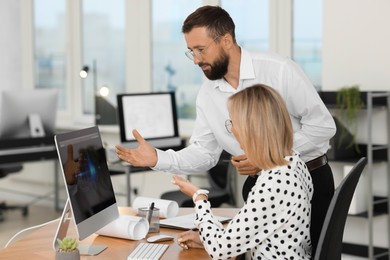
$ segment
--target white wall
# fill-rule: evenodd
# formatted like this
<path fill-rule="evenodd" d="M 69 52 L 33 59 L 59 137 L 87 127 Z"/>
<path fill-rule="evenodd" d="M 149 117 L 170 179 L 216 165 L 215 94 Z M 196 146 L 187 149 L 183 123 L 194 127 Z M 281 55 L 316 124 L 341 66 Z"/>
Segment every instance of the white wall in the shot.
<path fill-rule="evenodd" d="M 0 89 L 20 88 L 22 83 L 22 64 L 21 57 L 22 53 L 21 46 L 21 41 L 20 28 L 21 24 L 20 9 L 20 0 L 1 0 L 0 3 L 0 58 Z"/>
<path fill-rule="evenodd" d="M 389 14 L 390 8 L 390 0 L 323 0 L 324 11 L 323 16 L 324 21 L 323 36 L 323 90 L 330 90 L 334 91 L 344 86 L 359 84 L 361 90 L 368 91 L 385 90 L 390 92 L 390 18 Z M 365 218 L 348 218 L 344 233 L 344 240 L 353 243 L 368 244 L 368 224 Z M 373 117 L 374 143 L 388 143 L 386 132 L 386 117 L 384 109 L 375 109 Z M 387 193 L 386 164 L 374 164 L 373 173 L 373 193 L 384 197 Z M 389 243 L 385 217 L 376 217 L 374 223 L 374 245 L 388 247 Z M 367 207 L 368 196 L 366 192 L 367 184 L 367 174 L 363 174 L 355 193 L 355 201 L 351 205 L 359 211 Z M 359 142 L 367 141 L 367 116 L 363 110 L 359 115 L 359 124 L 357 138 Z M 332 167 L 337 184 L 340 171 L 333 162 Z"/>
<path fill-rule="evenodd" d="M 361 90 L 390 90 L 390 31 L 389 27 L 390 21 L 390 1 L 386 0 L 323 0 L 324 11 L 323 16 L 324 21 L 323 36 L 323 90 L 336 90 L 343 86 L 355 84 L 359 84 Z"/>

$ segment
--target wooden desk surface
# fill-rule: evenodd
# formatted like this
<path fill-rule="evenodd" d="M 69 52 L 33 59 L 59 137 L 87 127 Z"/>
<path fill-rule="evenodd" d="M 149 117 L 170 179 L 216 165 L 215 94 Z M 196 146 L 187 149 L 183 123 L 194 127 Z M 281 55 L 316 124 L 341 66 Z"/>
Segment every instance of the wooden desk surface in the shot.
<path fill-rule="evenodd" d="M 13 243 L 4 249 L 0 250 L 0 259 L 17 259 L 34 260 L 55 259 L 55 252 L 52 248 L 52 242 L 59 222 L 54 222 L 43 227 L 23 237 L 19 240 Z M 108 246 L 108 248 L 96 256 L 81 256 L 81 259 L 89 259 L 126 260 L 128 256 L 139 243 L 147 241 L 144 239 L 136 241 L 103 236 L 99 236 L 94 234 L 79 243 L 84 244 L 99 244 Z M 176 237 L 182 231 L 173 229 L 161 228 L 160 233 L 174 236 L 176 240 L 162 243 L 171 245 L 165 253 L 162 258 L 168 260 L 183 259 L 188 260 L 192 259 L 201 260 L 210 258 L 204 249 L 194 249 L 184 250 L 178 245 Z M 217 215 L 233 217 L 239 209 L 232 208 L 217 208 L 212 211 Z M 135 209 L 120 207 L 120 214 L 127 215 L 135 215 Z M 193 212 L 193 208 L 181 208 L 178 214 L 187 214 Z M 68 235 L 75 236 L 76 232 L 74 224 L 69 225 Z M 152 236 L 158 233 L 151 233 Z"/>

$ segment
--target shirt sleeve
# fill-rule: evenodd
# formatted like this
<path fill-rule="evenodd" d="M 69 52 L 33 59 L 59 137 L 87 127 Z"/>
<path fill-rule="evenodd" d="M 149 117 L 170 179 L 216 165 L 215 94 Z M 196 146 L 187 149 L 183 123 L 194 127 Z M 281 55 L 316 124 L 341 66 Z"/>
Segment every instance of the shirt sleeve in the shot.
<path fill-rule="evenodd" d="M 187 174 L 196 173 L 204 171 L 207 171 L 217 164 L 221 152 L 209 153 L 209 151 L 204 151 L 205 149 L 194 143 L 179 151 L 170 150 L 164 151 L 157 149 L 158 162 L 157 162 L 156 166 L 151 169 L 155 170 L 180 174 Z"/>
<path fill-rule="evenodd" d="M 211 129 L 205 113 L 207 113 L 200 103 L 205 102 L 204 94 L 201 90 L 196 100 L 197 106 L 197 114 L 193 133 L 189 142 L 190 144 L 185 148 L 179 151 L 168 150 L 166 151 L 157 150 L 158 161 L 156 165 L 153 169 L 155 170 L 164 171 L 175 173 L 188 174 L 207 171 L 216 165 L 218 161 L 223 149 L 216 139 L 215 134 Z"/>

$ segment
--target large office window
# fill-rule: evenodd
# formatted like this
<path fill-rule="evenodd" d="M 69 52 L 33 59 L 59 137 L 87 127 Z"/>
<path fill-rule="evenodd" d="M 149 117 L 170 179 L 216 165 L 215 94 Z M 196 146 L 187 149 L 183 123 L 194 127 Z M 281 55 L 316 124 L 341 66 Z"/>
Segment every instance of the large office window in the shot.
<path fill-rule="evenodd" d="M 242 47 L 254 52 L 261 51 L 267 51 L 269 48 L 269 11 L 268 0 L 247 0 L 244 2 L 241 0 L 221 0 L 221 6 L 227 11 L 228 11 L 236 25 L 236 37 L 238 44 Z"/>
<path fill-rule="evenodd" d="M 244 3 L 240 0 L 192 0 L 151 0 L 137 4 L 137 0 L 82 0 L 78 1 L 68 0 L 57 0 L 54 5 L 51 0 L 35 0 L 33 4 L 34 30 L 35 86 L 42 88 L 58 88 L 60 92 L 60 107 L 68 112 L 71 117 L 82 115 L 92 115 L 94 111 L 94 96 L 101 86 L 107 86 L 111 91 L 108 99 L 115 103 L 117 93 L 132 92 L 131 85 L 126 85 L 126 64 L 131 66 L 133 74 L 151 75 L 151 86 L 145 85 L 145 91 L 176 91 L 179 119 L 195 119 L 195 99 L 204 78 L 202 71 L 183 55 L 187 48 L 181 29 L 184 19 L 197 8 L 205 4 L 219 4 L 230 13 L 236 25 L 236 35 L 239 45 L 251 51 L 267 51 L 275 48 L 275 41 L 270 41 L 269 35 L 274 35 L 270 28 L 283 31 L 286 27 L 293 26 L 292 49 L 292 56 L 302 67 L 318 89 L 321 84 L 321 72 L 322 8 L 320 0 L 309 1 L 293 0 L 292 20 L 290 24 L 281 17 L 277 19 L 269 14 L 277 14 L 279 9 L 290 5 L 271 4 L 271 0 L 248 0 Z M 140 45 L 148 46 L 151 38 L 151 60 L 131 59 L 126 53 L 125 39 L 130 40 L 138 35 L 126 36 L 126 33 L 134 34 L 129 30 L 125 30 L 126 23 L 134 23 L 134 17 L 125 17 L 125 11 L 131 8 L 147 12 L 144 17 L 151 17 L 150 30 L 141 31 L 151 37 L 141 37 Z M 87 65 L 92 73 L 83 81 L 75 74 L 83 65 Z M 139 66 L 142 70 L 135 65 L 140 62 L 150 69 L 145 72 L 145 66 Z M 77 57 L 77 53 L 81 53 L 81 57 Z M 73 107 L 66 107 L 67 103 Z"/>
<path fill-rule="evenodd" d="M 121 93 L 125 91 L 125 13 L 125 0 L 113 0 L 109 1 L 101 0 L 83 0 L 82 11 L 82 44 L 83 62 L 85 66 L 88 66 L 91 72 L 91 77 L 88 76 L 83 82 L 82 100 L 83 104 L 83 114 L 94 114 L 94 97 L 103 86 L 108 88 L 110 92 L 106 98 L 115 105 L 116 103 L 116 94 Z"/>
<path fill-rule="evenodd" d="M 184 20 L 189 14 L 202 5 L 202 1 L 174 0 L 152 0 L 152 50 L 153 54 L 152 63 L 153 91 L 175 91 L 176 95 L 179 118 L 195 118 L 195 99 L 198 91 L 201 84 L 203 75 L 197 66 L 196 66 L 184 55 L 187 49 L 183 34 L 181 32 L 181 27 Z"/>
<path fill-rule="evenodd" d="M 320 89 L 321 85 L 322 55 L 322 0 L 316 0 L 309 1 L 301 0 L 294 0 L 293 11 L 293 59 L 300 64 L 303 69 L 312 81 L 316 88 Z"/>
<path fill-rule="evenodd" d="M 66 109 L 66 62 L 66 9 L 65 0 L 59 0 L 55 1 L 49 0 L 34 0 L 34 28 L 35 74 L 35 88 L 56 88 L 60 90 L 59 101 L 59 109 Z"/>

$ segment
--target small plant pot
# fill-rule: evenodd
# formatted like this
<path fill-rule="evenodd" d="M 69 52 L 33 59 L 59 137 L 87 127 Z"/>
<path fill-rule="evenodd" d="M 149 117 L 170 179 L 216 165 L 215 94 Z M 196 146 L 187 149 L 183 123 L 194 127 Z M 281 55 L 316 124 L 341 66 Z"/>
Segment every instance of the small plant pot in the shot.
<path fill-rule="evenodd" d="M 76 251 L 68 252 L 61 252 L 57 251 L 56 254 L 56 260 L 80 260 L 80 253 L 77 249 Z"/>

